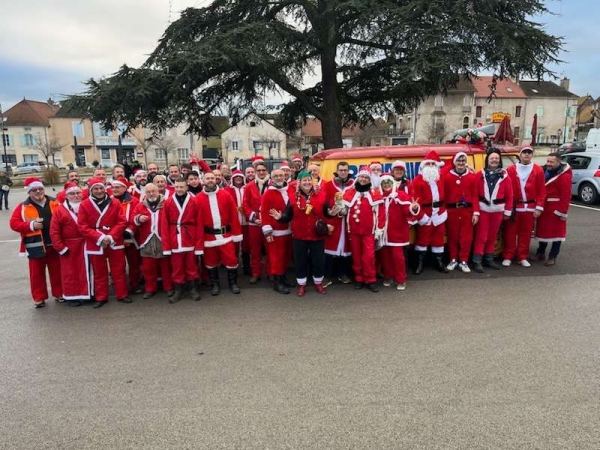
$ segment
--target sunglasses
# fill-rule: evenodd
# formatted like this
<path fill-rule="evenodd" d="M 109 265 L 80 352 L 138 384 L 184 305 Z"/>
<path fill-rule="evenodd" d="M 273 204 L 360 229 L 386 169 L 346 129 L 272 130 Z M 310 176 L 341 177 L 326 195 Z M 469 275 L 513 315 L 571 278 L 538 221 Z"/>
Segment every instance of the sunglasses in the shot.
<path fill-rule="evenodd" d="M 529 154 L 533 154 L 533 151 L 529 150 L 524 150 L 520 152 L 522 153 Z"/>

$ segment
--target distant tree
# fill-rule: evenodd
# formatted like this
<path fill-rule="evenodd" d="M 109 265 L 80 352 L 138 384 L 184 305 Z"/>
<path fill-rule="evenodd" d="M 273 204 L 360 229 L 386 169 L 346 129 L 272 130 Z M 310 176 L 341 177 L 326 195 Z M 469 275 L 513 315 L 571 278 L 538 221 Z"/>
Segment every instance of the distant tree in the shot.
<path fill-rule="evenodd" d="M 56 138 L 52 138 L 48 140 L 44 138 L 41 134 L 38 134 L 35 140 L 34 149 L 42 155 L 46 161 L 47 165 L 51 164 L 50 163 L 50 157 L 54 165 L 55 163 L 55 159 L 57 154 L 61 153 L 62 149 L 67 145 L 62 143 Z"/>
<path fill-rule="evenodd" d="M 558 62 L 557 55 L 562 46 L 562 39 L 548 34 L 536 19 L 548 13 L 545 0 L 502 0 L 484 1 L 462 0 L 214 0 L 208 7 L 184 9 L 180 18 L 168 27 L 156 48 L 140 68 L 123 67 L 109 78 L 87 81 L 87 92 L 74 98 L 94 120 L 103 122 L 109 127 L 118 122 L 162 130 L 184 123 L 189 124 L 188 132 L 207 135 L 211 132 L 210 116 L 227 111 L 234 125 L 248 112 L 265 110 L 265 94 L 287 94 L 292 100 L 280 105 L 284 126 L 290 131 L 298 126 L 298 120 L 313 116 L 322 122 L 325 149 L 342 146 L 342 126 L 352 123 L 368 124 L 374 116 L 390 112 L 402 113 L 416 106 L 425 98 L 454 87 L 462 76 L 468 78 L 483 71 L 493 72 L 499 76 L 527 76 L 539 78 L 552 73 L 547 66 Z M 309 75 L 319 80 L 312 86 L 303 85 Z"/>
<path fill-rule="evenodd" d="M 156 135 L 151 138 L 151 142 L 154 147 L 155 148 L 164 152 L 166 160 L 166 166 L 169 166 L 169 154 L 177 155 L 176 154 L 178 147 L 177 142 L 174 138 L 164 135 Z"/>

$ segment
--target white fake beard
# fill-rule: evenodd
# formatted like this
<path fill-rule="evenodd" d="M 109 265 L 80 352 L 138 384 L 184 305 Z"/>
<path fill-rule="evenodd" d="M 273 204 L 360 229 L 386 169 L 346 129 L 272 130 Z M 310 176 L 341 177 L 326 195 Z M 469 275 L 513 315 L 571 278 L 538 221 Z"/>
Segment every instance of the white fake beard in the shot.
<path fill-rule="evenodd" d="M 69 204 L 74 212 L 77 213 L 79 213 L 78 212 L 81 202 L 73 203 L 75 202 L 69 202 Z"/>
<path fill-rule="evenodd" d="M 423 179 L 427 182 L 436 182 L 440 179 L 440 175 L 439 170 L 437 167 L 427 166 L 422 169 L 422 173 Z"/>
<path fill-rule="evenodd" d="M 373 188 L 379 188 L 380 184 L 380 175 L 372 174 L 371 177 L 371 181 Z"/>

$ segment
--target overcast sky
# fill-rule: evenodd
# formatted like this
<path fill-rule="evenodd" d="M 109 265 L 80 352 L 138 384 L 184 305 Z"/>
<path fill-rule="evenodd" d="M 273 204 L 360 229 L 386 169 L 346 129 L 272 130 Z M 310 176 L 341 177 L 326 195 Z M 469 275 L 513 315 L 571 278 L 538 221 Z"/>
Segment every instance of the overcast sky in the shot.
<path fill-rule="evenodd" d="M 88 0 L 77 2 L 70 0 L 26 0 L 1 6 L 2 30 L 0 41 L 0 101 L 5 110 L 23 98 L 45 101 L 50 97 L 59 101 L 62 94 L 72 94 L 83 90 L 82 81 L 92 77 L 98 77 L 113 73 L 124 63 L 138 67 L 155 47 L 169 21 L 177 19 L 179 11 L 187 7 L 204 6 L 211 0 L 116 0 Z M 566 37 L 565 53 L 560 57 L 567 62 L 556 69 L 558 74 L 571 78 L 571 91 L 579 95 L 589 94 L 597 98 L 600 94 L 600 50 L 597 21 L 600 16 L 600 0 L 550 0 L 547 5 L 560 16 L 549 16 L 542 19 L 550 33 Z"/>

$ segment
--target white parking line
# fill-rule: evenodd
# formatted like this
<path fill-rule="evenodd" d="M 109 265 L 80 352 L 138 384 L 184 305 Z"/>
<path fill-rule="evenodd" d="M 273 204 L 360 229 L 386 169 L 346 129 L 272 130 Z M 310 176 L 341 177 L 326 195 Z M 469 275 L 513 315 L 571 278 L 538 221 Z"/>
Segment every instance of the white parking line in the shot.
<path fill-rule="evenodd" d="M 14 240 L 0 240 L 0 243 L 5 243 L 16 242 L 20 242 L 20 239 L 16 239 Z"/>
<path fill-rule="evenodd" d="M 581 205 L 572 203 L 569 205 L 576 207 L 591 210 L 600 212 L 600 210 L 599 208 L 595 208 L 587 206 L 585 206 Z"/>

